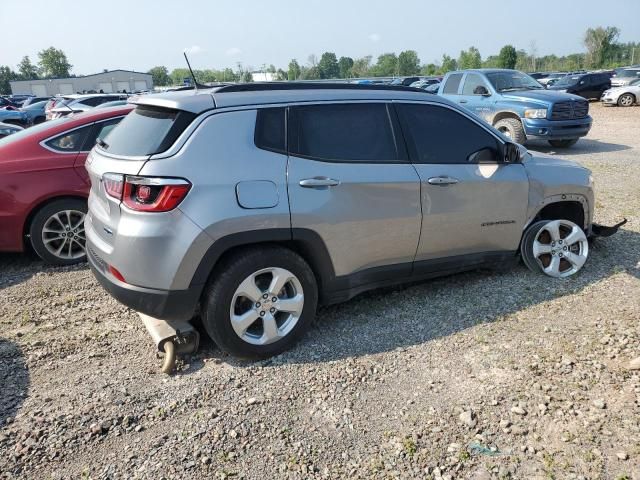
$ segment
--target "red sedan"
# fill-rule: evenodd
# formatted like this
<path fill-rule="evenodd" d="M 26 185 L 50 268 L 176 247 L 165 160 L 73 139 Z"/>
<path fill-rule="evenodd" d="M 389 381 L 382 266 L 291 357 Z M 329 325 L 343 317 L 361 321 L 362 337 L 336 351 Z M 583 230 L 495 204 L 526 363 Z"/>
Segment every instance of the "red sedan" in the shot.
<path fill-rule="evenodd" d="M 86 260 L 84 222 L 90 185 L 85 166 L 86 157 L 98 138 L 104 138 L 113 127 L 134 108 L 128 105 L 96 110 L 44 123 L 0 139 L 0 251 L 22 252 L 29 243 L 35 252 L 48 263 L 59 265 L 68 265 Z"/>

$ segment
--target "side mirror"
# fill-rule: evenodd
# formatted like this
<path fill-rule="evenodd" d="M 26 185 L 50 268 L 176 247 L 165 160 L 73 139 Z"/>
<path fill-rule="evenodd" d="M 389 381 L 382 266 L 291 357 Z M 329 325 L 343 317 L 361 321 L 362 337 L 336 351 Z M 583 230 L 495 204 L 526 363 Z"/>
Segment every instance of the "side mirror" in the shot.
<path fill-rule="evenodd" d="M 476 95 L 486 96 L 490 96 L 491 95 L 487 88 L 481 85 L 475 88 L 473 93 Z"/>
<path fill-rule="evenodd" d="M 517 144 L 509 142 L 504 145 L 503 152 L 503 161 L 506 163 L 518 163 L 520 160 L 520 149 Z"/>

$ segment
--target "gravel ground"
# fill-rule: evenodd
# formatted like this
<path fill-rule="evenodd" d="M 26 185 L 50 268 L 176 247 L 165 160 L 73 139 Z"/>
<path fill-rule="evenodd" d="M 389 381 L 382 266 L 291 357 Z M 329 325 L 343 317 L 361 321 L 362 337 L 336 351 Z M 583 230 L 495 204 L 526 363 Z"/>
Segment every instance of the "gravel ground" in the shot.
<path fill-rule="evenodd" d="M 594 128 L 588 137 L 563 154 L 593 169 L 597 191 L 596 221 L 609 225 L 625 216 L 630 222 L 614 237 L 596 243 L 586 268 L 573 279 L 553 280 L 518 267 L 505 273 L 474 272 L 400 288 L 366 293 L 344 304 L 320 310 L 315 326 L 295 349 L 267 362 L 243 363 L 222 355 L 209 341 L 170 378 L 161 374 L 153 345 L 136 314 L 112 300 L 98 285 L 86 267 L 51 268 L 26 255 L 0 255 L 0 479 L 230 478 L 263 479 L 287 478 L 528 479 L 640 479 L 640 373 L 624 369 L 626 362 L 640 354 L 640 108 L 605 108 L 593 103 Z M 556 154 L 541 143 L 530 148 Z"/>

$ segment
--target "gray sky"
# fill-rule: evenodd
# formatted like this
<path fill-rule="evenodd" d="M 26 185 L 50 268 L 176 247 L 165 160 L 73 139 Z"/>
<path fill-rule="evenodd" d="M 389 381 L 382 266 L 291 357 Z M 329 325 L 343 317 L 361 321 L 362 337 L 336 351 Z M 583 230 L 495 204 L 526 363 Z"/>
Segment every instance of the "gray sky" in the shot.
<path fill-rule="evenodd" d="M 233 0 L 220 1 L 190 0 L 111 0 L 107 1 L 85 0 L 0 0 L 0 30 L 3 40 L 0 56 L 0 64 L 15 67 L 24 55 L 29 55 L 35 63 L 38 50 L 51 46 L 64 50 L 73 66 L 74 74 L 88 74 L 118 68 L 145 71 L 154 66 L 183 67 L 182 50 L 190 51 L 193 68 L 214 68 L 235 67 L 237 61 L 255 67 L 272 63 L 284 69 L 292 57 L 304 64 L 310 54 L 330 51 L 355 58 L 370 54 L 375 58 L 381 53 L 415 49 L 423 63 L 438 61 L 444 52 L 456 58 L 461 50 L 476 45 L 484 58 L 508 43 L 527 50 L 534 40 L 539 55 L 554 53 L 560 55 L 583 51 L 582 36 L 589 26 L 617 26 L 622 30 L 621 41 L 640 41 L 640 0 L 519 1 L 513 0 Z"/>

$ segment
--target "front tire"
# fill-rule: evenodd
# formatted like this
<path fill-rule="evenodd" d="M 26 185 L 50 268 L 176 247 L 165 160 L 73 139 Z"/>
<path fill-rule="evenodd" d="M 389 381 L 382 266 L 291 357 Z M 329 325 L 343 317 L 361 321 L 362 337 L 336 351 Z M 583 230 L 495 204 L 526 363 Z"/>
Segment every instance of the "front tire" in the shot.
<path fill-rule="evenodd" d="M 568 148 L 576 144 L 578 140 L 579 139 L 571 139 L 569 140 L 550 140 L 548 141 L 550 145 L 556 148 Z"/>
<path fill-rule="evenodd" d="M 495 123 L 494 127 L 506 136 L 510 138 L 513 142 L 524 145 L 527 139 L 522 124 L 519 119 L 511 118 L 505 118 Z"/>
<path fill-rule="evenodd" d="M 571 276 L 581 270 L 587 260 L 589 252 L 589 247 L 586 235 L 581 227 L 570 221 L 564 220 L 542 220 L 531 225 L 524 234 L 521 246 L 521 255 L 524 263 L 532 271 L 542 273 L 555 278 L 563 278 Z"/>
<path fill-rule="evenodd" d="M 29 229 L 31 245 L 40 258 L 49 264 L 63 266 L 70 265 L 86 261 L 84 219 L 87 212 L 87 202 L 79 199 L 64 199 L 51 202 L 39 210 L 34 216 Z"/>
<path fill-rule="evenodd" d="M 618 101 L 618 106 L 625 107 L 630 107 L 634 105 L 636 99 L 635 99 L 634 95 L 629 93 L 626 93 L 619 96 Z"/>
<path fill-rule="evenodd" d="M 316 312 L 318 293 L 316 279 L 311 269 L 301 256 L 290 250 L 275 246 L 266 246 L 241 250 L 217 267 L 212 282 L 207 289 L 202 307 L 202 320 L 207 332 L 221 350 L 233 356 L 249 359 L 267 358 L 283 352 L 296 343 L 309 328 Z"/>

